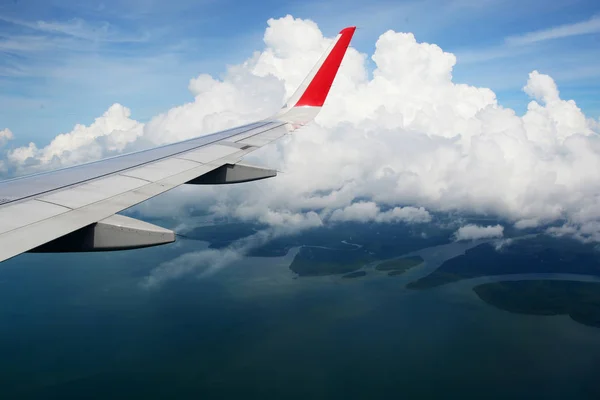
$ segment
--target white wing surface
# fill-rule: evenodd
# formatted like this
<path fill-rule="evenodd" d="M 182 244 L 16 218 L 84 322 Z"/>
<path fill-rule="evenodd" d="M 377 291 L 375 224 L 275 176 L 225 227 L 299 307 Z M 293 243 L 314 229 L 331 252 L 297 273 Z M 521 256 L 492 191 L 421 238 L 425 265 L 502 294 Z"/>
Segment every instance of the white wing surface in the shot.
<path fill-rule="evenodd" d="M 58 170 L 8 180 L 0 181 L 0 262 L 27 251 L 46 252 L 99 251 L 128 249 L 152 246 L 175 241 L 175 232 L 131 218 L 115 214 L 143 201 L 183 184 L 223 184 L 243 182 L 276 176 L 276 171 L 244 165 L 239 162 L 245 155 L 291 132 L 312 120 L 322 107 L 355 30 L 351 27 L 343 29 L 300 87 L 278 114 L 268 119 L 216 133 L 164 146 Z"/>

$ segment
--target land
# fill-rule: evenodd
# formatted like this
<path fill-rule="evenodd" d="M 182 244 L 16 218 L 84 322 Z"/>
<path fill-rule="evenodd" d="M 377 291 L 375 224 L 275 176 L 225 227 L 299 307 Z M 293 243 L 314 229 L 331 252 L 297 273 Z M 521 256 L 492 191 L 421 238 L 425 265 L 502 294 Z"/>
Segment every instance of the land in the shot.
<path fill-rule="evenodd" d="M 300 276 L 319 276 L 339 274 L 347 274 L 356 271 L 369 262 L 373 260 L 372 256 L 359 249 L 349 250 L 345 251 L 341 250 L 307 247 L 302 247 L 294 259 L 289 268 L 294 272 Z"/>
<path fill-rule="evenodd" d="M 319 276 L 350 273 L 359 269 L 368 263 L 384 259 L 388 259 L 420 249 L 447 243 L 451 232 L 430 226 L 395 224 L 369 224 L 341 223 L 331 227 L 323 227 L 306 231 L 294 236 L 278 238 L 251 252 L 250 256 L 269 256 L 286 254 L 289 248 L 296 246 L 302 246 L 290 266 L 291 270 L 301 276 Z M 423 262 L 423 259 L 410 257 L 403 260 L 395 260 L 388 262 L 384 262 L 386 271 L 398 271 L 410 268 Z"/>
<path fill-rule="evenodd" d="M 357 278 L 366 276 L 366 272 L 364 271 L 356 271 L 342 276 L 342 278 Z"/>
<path fill-rule="evenodd" d="M 388 276 L 396 276 L 404 274 L 407 271 L 401 270 L 393 270 L 387 273 Z"/>
<path fill-rule="evenodd" d="M 209 248 L 213 248 L 218 249 L 226 247 L 235 241 L 252 235 L 261 229 L 265 229 L 265 226 L 261 225 L 246 223 L 225 223 L 219 224 L 198 227 L 185 234 L 186 239 L 205 241 L 210 242 Z"/>
<path fill-rule="evenodd" d="M 284 257 L 293 247 L 301 247 L 289 268 L 300 276 L 318 276 L 344 274 L 356 271 L 369 262 L 396 257 L 420 249 L 447 243 L 452 232 L 430 224 L 370 224 L 346 222 L 300 231 L 294 234 L 276 237 L 263 245 L 250 249 L 247 255 L 251 257 Z M 229 246 L 236 241 L 250 236 L 269 227 L 264 225 L 239 222 L 231 223 L 224 222 L 213 225 L 202 226 L 185 233 L 184 237 L 188 240 L 208 241 L 210 248 L 220 249 Z M 410 266 L 403 264 L 408 261 L 400 261 L 401 264 L 390 266 L 386 271 L 398 271 Z"/>
<path fill-rule="evenodd" d="M 249 256 L 270 257 L 277 257 L 285 255 L 291 248 L 301 246 L 324 247 L 339 254 L 349 251 L 359 250 L 369 255 L 371 260 L 378 260 L 392 258 L 424 248 L 448 243 L 453 230 L 442 229 L 432 224 L 421 224 L 409 225 L 400 223 L 396 224 L 358 223 L 344 222 L 301 231 L 296 234 L 277 237 L 265 244 L 250 251 Z"/>
<path fill-rule="evenodd" d="M 542 273 L 567 273 L 600 276 L 600 254 L 596 249 L 594 244 L 580 242 L 574 239 L 556 238 L 544 235 L 529 239 L 519 240 L 497 251 L 492 244 L 483 244 L 468 250 L 465 254 L 446 261 L 439 268 L 428 275 L 407 285 L 409 289 L 426 289 L 461 280 L 487 276 L 511 274 Z"/>
<path fill-rule="evenodd" d="M 376 270 L 383 271 L 389 271 L 388 276 L 394 276 L 399 275 L 404 273 L 410 269 L 422 264 L 425 261 L 419 256 L 413 256 L 411 257 L 407 257 L 390 260 L 379 264 L 375 267 Z"/>
<path fill-rule="evenodd" d="M 600 283 L 571 281 L 537 280 L 523 280 L 491 283 L 480 285 L 474 288 L 475 293 L 485 302 L 500 309 L 514 313 L 534 315 L 568 315 L 575 321 L 588 326 L 600 328 Z"/>

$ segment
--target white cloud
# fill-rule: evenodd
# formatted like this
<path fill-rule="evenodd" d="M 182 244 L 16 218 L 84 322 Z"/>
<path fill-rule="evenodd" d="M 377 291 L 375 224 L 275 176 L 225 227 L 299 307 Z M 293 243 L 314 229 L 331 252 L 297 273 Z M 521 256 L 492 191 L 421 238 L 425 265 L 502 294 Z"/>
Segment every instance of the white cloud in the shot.
<path fill-rule="evenodd" d="M 105 157 L 121 152 L 129 145 L 137 140 L 142 135 L 143 124 L 129 118 L 131 114 L 129 109 L 119 104 L 114 104 L 100 117 L 98 117 L 90 126 L 76 125 L 71 132 L 58 135 L 45 148 L 39 149 L 34 143 L 8 151 L 7 161 L 18 171 L 25 169 L 29 172 L 33 170 L 76 164 Z"/>
<path fill-rule="evenodd" d="M 541 224 L 540 220 L 535 218 L 531 218 L 529 219 L 525 219 L 519 220 L 514 224 L 515 228 L 520 229 L 536 228 L 537 227 Z"/>
<path fill-rule="evenodd" d="M 533 98 L 523 116 L 498 104 L 493 90 L 454 83 L 451 76 L 457 58 L 434 44 L 419 43 L 412 34 L 388 31 L 380 35 L 371 58 L 376 68 L 369 75 L 366 56 L 350 48 L 326 104 L 316 121 L 292 135 L 251 155 L 249 160 L 283 171 L 277 178 L 250 184 L 180 189 L 141 205 L 140 210 L 147 213 L 172 213 L 198 206 L 220 215 L 227 215 L 277 226 L 304 228 L 335 220 L 427 222 L 431 212 L 462 211 L 495 215 L 523 227 L 534 226 L 534 221 L 552 222 L 564 221 L 589 236 L 600 219 L 600 142 L 598 121 L 586 117 L 573 100 L 562 99 L 553 78 L 533 70 L 523 90 Z M 77 126 L 72 132 L 60 135 L 43 149 L 32 144 L 11 150 L 4 161 L 10 169 L 27 170 L 73 164 L 123 151 L 180 140 L 261 118 L 277 111 L 330 42 L 314 22 L 288 17 L 270 21 L 264 37 L 266 47 L 241 64 L 230 68 L 221 79 L 202 74 L 188 83 L 194 100 L 153 117 L 146 125 L 132 119 L 127 108 L 116 104 L 89 126 Z"/>
<path fill-rule="evenodd" d="M 493 238 L 499 238 L 503 237 L 504 226 L 499 225 L 491 226 L 481 226 L 473 224 L 469 224 L 459 228 L 454 234 L 455 240 L 459 241 L 466 240 L 475 240 Z"/>
<path fill-rule="evenodd" d="M 380 218 L 376 221 L 387 222 L 394 222 L 401 221 L 409 223 L 425 223 L 430 222 L 432 218 L 429 212 L 422 207 L 417 208 L 415 207 L 394 207 L 393 209 L 384 213 L 380 214 Z"/>
<path fill-rule="evenodd" d="M 342 209 L 335 210 L 332 215 L 331 218 L 332 221 L 348 221 L 367 222 L 372 221 L 376 218 L 380 211 L 379 207 L 373 202 L 359 202 L 351 205 Z"/>
<path fill-rule="evenodd" d="M 529 96 L 539 101 L 542 101 L 546 103 L 551 103 L 560 101 L 559 92 L 556 84 L 550 76 L 541 74 L 537 71 L 533 71 L 529 76 L 527 84 L 523 89 Z"/>
<path fill-rule="evenodd" d="M 559 237 L 566 236 L 573 237 L 583 242 L 589 243 L 592 242 L 600 242 L 600 221 L 596 220 L 590 220 L 579 224 L 567 223 L 561 226 L 548 228 L 545 233 Z"/>
<path fill-rule="evenodd" d="M 494 241 L 493 244 L 496 251 L 500 251 L 513 244 L 514 240 L 509 238 L 507 239 L 499 239 Z"/>
<path fill-rule="evenodd" d="M 6 143 L 14 138 L 14 136 L 11 130 L 7 128 L 0 130 L 0 147 L 3 147 Z"/>
<path fill-rule="evenodd" d="M 243 258 L 248 252 L 274 239 L 295 232 L 284 226 L 276 226 L 259 231 L 252 235 L 237 240 L 225 248 L 221 249 L 207 249 L 183 254 L 170 261 L 163 263 L 153 270 L 140 284 L 147 289 L 153 289 L 158 287 L 166 281 L 190 274 L 195 274 L 201 277 L 207 276 L 215 273 L 230 264 Z"/>
<path fill-rule="evenodd" d="M 596 15 L 588 19 L 574 23 L 561 25 L 511 36 L 505 37 L 503 43 L 485 48 L 466 48 L 458 51 L 459 60 L 461 64 L 487 62 L 504 58 L 513 58 L 520 57 L 529 61 L 526 65 L 532 65 L 531 61 L 556 69 L 560 65 L 560 79 L 565 80 L 581 79 L 598 75 L 597 58 L 593 55 L 596 48 L 592 43 L 589 48 L 584 44 L 578 43 L 571 47 L 568 53 L 562 55 L 563 60 L 557 61 L 557 51 L 545 52 L 543 47 L 537 45 L 550 40 L 573 37 L 571 40 L 577 40 L 577 36 L 600 33 L 600 16 Z M 492 69 L 497 65 L 489 64 Z M 508 77 L 503 77 L 503 82 Z M 494 76 L 498 76 L 497 70 Z M 499 65 L 504 67 L 505 63 Z"/>
<path fill-rule="evenodd" d="M 511 36 L 505 39 L 505 42 L 510 45 L 525 45 L 543 41 L 581 35 L 597 33 L 600 32 L 600 16 L 593 16 L 590 19 L 570 24 L 566 24 L 545 29 L 526 33 L 521 35 Z"/>
<path fill-rule="evenodd" d="M 30 21 L 12 18 L 0 15 L 0 21 L 27 28 L 30 30 L 52 34 L 65 36 L 88 41 L 101 42 L 133 42 L 145 40 L 146 36 L 129 36 L 121 32 L 108 22 L 91 23 L 81 19 L 75 18 L 68 21 L 45 21 L 41 20 L 35 21 Z"/>
<path fill-rule="evenodd" d="M 0 130 L 0 149 L 4 147 L 6 144 L 8 142 L 14 138 L 14 136 L 11 130 L 7 128 Z M 7 167 L 6 168 L 6 164 L 5 160 L 0 159 L 0 173 L 5 172 Z"/>
<path fill-rule="evenodd" d="M 551 235 L 559 237 L 567 235 L 571 236 L 577 234 L 578 229 L 574 227 L 567 224 L 564 225 L 556 227 L 551 227 L 546 230 L 546 234 L 547 233 Z"/>
<path fill-rule="evenodd" d="M 428 211 L 422 207 L 418 208 L 412 207 L 395 207 L 387 211 L 382 212 L 375 202 L 356 202 L 342 209 L 338 209 L 333 212 L 330 218 L 331 221 L 344 221 L 388 223 L 395 222 L 418 223 L 423 223 L 430 222 L 432 218 Z"/>
<path fill-rule="evenodd" d="M 225 266 L 242 258 L 245 252 L 240 250 L 227 248 L 223 250 L 211 249 L 186 253 L 170 261 L 163 263 L 153 270 L 142 282 L 142 287 L 153 289 L 158 287 L 165 281 L 178 278 L 191 273 L 204 274 L 210 274 Z"/>

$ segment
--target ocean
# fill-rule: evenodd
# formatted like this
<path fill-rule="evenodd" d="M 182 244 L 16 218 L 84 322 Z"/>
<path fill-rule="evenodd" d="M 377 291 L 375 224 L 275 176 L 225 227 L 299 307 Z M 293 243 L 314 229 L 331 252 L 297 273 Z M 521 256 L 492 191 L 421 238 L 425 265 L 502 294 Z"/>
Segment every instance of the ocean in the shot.
<path fill-rule="evenodd" d="M 251 398 L 395 399 L 399 398 L 526 399 L 600 399 L 600 330 L 574 322 L 567 316 L 534 316 L 509 313 L 482 302 L 472 290 L 473 286 L 489 278 L 466 280 L 426 290 L 409 290 L 404 285 L 436 268 L 446 259 L 460 254 L 477 243 L 454 243 L 418 251 L 426 264 L 394 277 L 368 270 L 365 277 L 350 279 L 333 276 L 297 278 L 288 268 L 299 248 L 294 248 L 284 257 L 246 257 L 207 277 L 185 276 L 152 289 L 141 286 L 143 279 L 157 264 L 198 246 L 194 241 L 171 246 L 120 253 L 55 255 L 28 254 L 3 264 L 0 269 L 0 398 L 20 398 L 200 398 L 204 399 Z"/>

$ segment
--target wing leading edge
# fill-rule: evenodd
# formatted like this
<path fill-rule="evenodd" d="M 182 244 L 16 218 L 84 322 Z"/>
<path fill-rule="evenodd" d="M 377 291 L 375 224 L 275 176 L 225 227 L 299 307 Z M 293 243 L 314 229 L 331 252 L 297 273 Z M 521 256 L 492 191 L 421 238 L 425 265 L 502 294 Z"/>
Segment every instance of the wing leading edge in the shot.
<path fill-rule="evenodd" d="M 354 33 L 354 26 L 342 30 L 330 47 L 279 113 L 265 120 L 220 132 L 144 151 L 127 154 L 94 162 L 0 182 L 0 262 L 27 251 L 99 251 L 146 247 L 174 241 L 174 235 L 168 230 L 125 217 L 121 218 L 115 214 L 143 201 L 183 184 L 211 184 L 245 182 L 275 176 L 275 171 L 238 164 L 245 155 L 291 132 L 314 119 L 323 105 Z"/>

